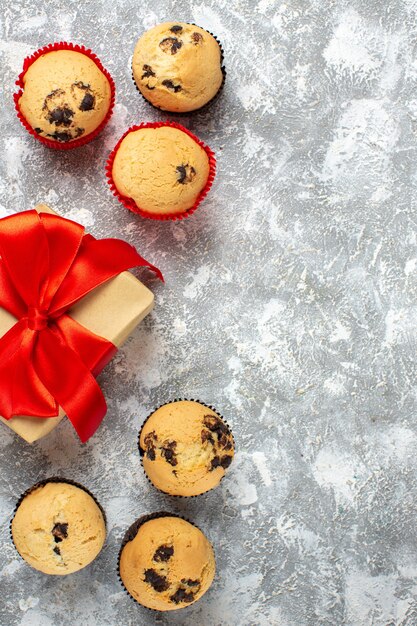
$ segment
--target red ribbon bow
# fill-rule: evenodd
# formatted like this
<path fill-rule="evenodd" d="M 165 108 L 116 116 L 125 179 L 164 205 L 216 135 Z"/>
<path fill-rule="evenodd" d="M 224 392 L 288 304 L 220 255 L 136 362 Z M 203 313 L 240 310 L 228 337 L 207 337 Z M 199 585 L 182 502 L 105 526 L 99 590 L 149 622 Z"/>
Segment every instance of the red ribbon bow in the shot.
<path fill-rule="evenodd" d="M 85 328 L 66 314 L 72 306 L 95 288 L 122 272 L 135 266 L 148 266 L 163 281 L 161 272 L 141 257 L 131 245 L 116 239 L 95 240 L 92 236 L 84 233 L 84 227 L 61 217 L 32 210 L 0 219 L 0 305 L 19 320 L 0 340 L 0 415 L 7 419 L 17 415 L 24 415 L 45 418 L 57 416 L 61 405 L 83 442 L 87 441 L 97 429 L 107 411 L 106 402 L 95 377 L 116 352 L 116 346 Z"/>

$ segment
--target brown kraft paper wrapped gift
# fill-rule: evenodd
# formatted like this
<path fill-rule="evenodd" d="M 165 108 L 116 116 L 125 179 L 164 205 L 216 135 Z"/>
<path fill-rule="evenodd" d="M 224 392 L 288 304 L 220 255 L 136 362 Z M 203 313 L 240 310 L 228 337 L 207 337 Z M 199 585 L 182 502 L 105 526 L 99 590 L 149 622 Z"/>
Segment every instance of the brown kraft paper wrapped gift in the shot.
<path fill-rule="evenodd" d="M 134 329 L 153 308 L 154 297 L 152 292 L 129 272 L 125 271 L 103 285 L 98 287 L 79 302 L 70 310 L 69 315 L 89 330 L 113 343 L 116 347 L 120 347 L 127 339 Z M 40 418 L 24 416 L 16 416 L 9 420 L 0 417 L 1 421 L 30 444 L 51 432 L 65 416 L 64 411 L 60 408 L 58 416 L 51 418 Z M 4 309 L 0 308 L 0 336 L 4 335 L 15 323 L 16 319 Z M 46 205 L 40 204 L 34 208 L 39 212 L 56 213 Z"/>

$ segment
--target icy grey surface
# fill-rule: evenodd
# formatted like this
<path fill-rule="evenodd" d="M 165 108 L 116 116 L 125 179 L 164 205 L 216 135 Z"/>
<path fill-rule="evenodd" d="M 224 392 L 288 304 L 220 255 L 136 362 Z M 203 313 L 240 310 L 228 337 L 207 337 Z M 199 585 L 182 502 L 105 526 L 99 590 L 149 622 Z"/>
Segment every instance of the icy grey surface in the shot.
<path fill-rule="evenodd" d="M 156 306 L 100 378 L 110 408 L 102 427 L 86 445 L 81 445 L 67 420 L 45 439 L 30 447 L 2 425 L 0 443 L 0 620 L 1 626 L 127 626 L 141 624 L 220 626 L 417 625 L 416 499 L 417 442 L 416 429 L 416 241 L 415 218 L 417 103 L 416 0 L 224 0 L 39 2 L 1 0 L 2 110 L 0 120 L 1 216 L 46 202 L 64 215 L 83 222 L 94 235 L 123 237 L 163 270 L 167 284 L 158 284 L 148 272 L 140 276 L 155 292 Z M 212 192 L 195 215 L 182 223 L 157 223 L 132 215 L 113 198 L 104 180 L 105 159 L 122 132 L 135 122 L 168 119 L 141 100 L 130 78 L 130 57 L 136 40 L 143 30 L 165 19 L 192 21 L 214 32 L 223 43 L 228 74 L 224 95 L 205 112 L 178 119 L 210 145 L 218 156 L 218 173 Z M 111 122 L 101 136 L 87 147 L 63 154 L 45 149 L 27 134 L 14 116 L 11 94 L 25 55 L 53 40 L 70 40 L 93 48 L 117 82 L 117 105 Z M 199 603 L 171 615 L 147 612 L 125 596 L 116 577 L 117 551 L 124 531 L 140 514 L 167 509 L 193 520 L 206 532 L 216 550 L 218 573 L 213 587 Z M 135 442 L 141 422 L 156 405 L 177 397 L 198 398 L 217 407 L 233 428 L 239 452 L 220 489 L 190 501 L 159 495 L 143 477 Z M 36 480 L 60 474 L 85 484 L 97 496 L 108 514 L 109 534 L 105 549 L 90 568 L 64 578 L 47 577 L 29 568 L 16 553 L 9 539 L 8 524 L 18 496 Z"/>

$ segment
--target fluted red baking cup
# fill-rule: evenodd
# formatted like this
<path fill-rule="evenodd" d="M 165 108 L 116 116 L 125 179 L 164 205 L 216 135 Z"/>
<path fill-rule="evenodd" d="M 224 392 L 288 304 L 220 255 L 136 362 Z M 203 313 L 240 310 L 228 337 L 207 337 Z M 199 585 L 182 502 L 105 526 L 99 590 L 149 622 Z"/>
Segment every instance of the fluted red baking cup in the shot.
<path fill-rule="evenodd" d="M 195 212 L 198 207 L 209 191 L 214 181 L 216 170 L 216 160 L 214 152 L 196 136 L 186 128 L 179 124 L 169 121 L 163 122 L 155 122 L 143 123 L 130 127 L 119 140 L 113 149 L 108 158 L 105 169 L 107 181 L 114 196 L 127 208 L 131 211 L 145 218 L 161 221 L 172 220 L 170 221 L 181 220 L 188 217 Z M 126 197 L 119 193 L 113 179 L 112 172 L 115 156 L 123 140 L 129 133 L 146 128 L 159 128 L 161 127 L 170 127 L 175 128 L 185 133 L 199 145 L 207 154 L 209 161 L 209 175 L 205 186 L 202 190 L 193 206 L 183 213 L 162 214 L 156 214 L 147 212 L 137 206 L 133 199 Z"/>
<path fill-rule="evenodd" d="M 105 69 L 96 55 L 89 49 L 81 45 L 65 42 L 56 42 L 43 47 L 24 59 L 23 69 L 16 81 L 19 91 L 13 95 L 14 102 L 17 115 L 21 123 L 29 133 L 44 145 L 50 148 L 58 150 L 68 150 L 79 147 L 88 143 L 96 137 L 101 132 L 108 122 L 112 114 L 115 102 L 115 84 L 113 79 L 109 72 Z M 19 106 L 19 100 L 23 93 L 24 87 L 23 78 L 29 67 L 40 57 L 50 52 L 61 50 L 70 50 L 81 53 L 89 57 L 96 65 L 101 72 L 105 75 L 109 82 L 111 93 L 110 106 L 104 119 L 96 129 L 87 135 L 69 142 L 61 142 L 48 139 L 39 135 L 27 121 L 21 112 Z"/>
<path fill-rule="evenodd" d="M 44 486 L 49 483 L 62 483 L 74 486 L 86 492 L 94 501 L 100 510 L 102 514 L 107 534 L 107 519 L 106 514 L 102 506 L 93 494 L 83 485 L 73 480 L 61 477 L 54 476 L 37 482 L 23 492 L 19 498 L 15 506 L 12 517 L 9 524 L 9 532 L 12 543 L 19 555 L 30 567 L 32 567 L 24 558 L 20 553 L 13 539 L 12 526 L 13 521 L 18 509 L 25 498 L 31 493 L 37 489 Z"/>
<path fill-rule="evenodd" d="M 141 434 L 144 427 L 149 418 L 158 410 L 164 406 L 177 402 L 186 401 L 198 403 L 213 411 L 222 421 L 226 426 L 233 441 L 233 449 L 234 455 L 236 449 L 235 440 L 231 429 L 228 423 L 215 407 L 197 399 L 177 398 L 176 399 L 163 403 L 153 410 L 145 419 L 139 431 L 138 440 L 138 447 L 141 465 L 148 482 L 158 491 L 173 498 L 187 499 L 192 498 L 197 498 L 210 492 L 212 489 L 199 494 L 191 495 L 184 495 L 172 494 L 156 487 L 149 477 L 143 464 L 143 459 L 145 451 L 140 444 Z M 218 484 L 214 488 L 218 487 L 226 475 L 226 470 Z"/>
<path fill-rule="evenodd" d="M 210 31 L 205 30 L 215 39 L 219 46 L 221 55 L 220 60 L 221 71 L 223 76 L 221 85 L 213 97 L 207 102 L 200 107 L 189 111 L 173 111 L 159 107 L 152 103 L 143 93 L 136 82 L 133 72 L 133 66 L 131 74 L 135 87 L 145 102 L 158 111 L 163 112 L 168 112 L 175 116 L 192 114 L 201 112 L 211 105 L 218 97 L 224 87 L 227 73 L 224 64 L 224 53 L 222 45 L 218 38 Z M 187 24 L 201 28 L 203 28 L 194 23 L 187 23 Z"/>
<path fill-rule="evenodd" d="M 195 523 L 180 515 L 163 511 L 140 516 L 128 529 L 125 533 L 118 556 L 117 567 L 117 574 L 119 581 L 125 592 L 135 603 L 144 608 L 155 613 L 168 612 L 185 609 L 201 599 L 203 596 L 202 596 L 187 606 L 174 609 L 167 611 L 162 611 L 148 607 L 140 603 L 127 589 L 121 577 L 120 570 L 120 561 L 123 550 L 126 544 L 134 539 L 142 525 L 151 520 L 166 517 L 180 518 L 190 524 L 202 532 L 207 539 L 209 541 L 205 534 Z M 216 566 L 215 552 L 211 542 L 209 542 L 212 548 L 215 565 Z M 203 595 L 209 590 L 207 589 Z"/>

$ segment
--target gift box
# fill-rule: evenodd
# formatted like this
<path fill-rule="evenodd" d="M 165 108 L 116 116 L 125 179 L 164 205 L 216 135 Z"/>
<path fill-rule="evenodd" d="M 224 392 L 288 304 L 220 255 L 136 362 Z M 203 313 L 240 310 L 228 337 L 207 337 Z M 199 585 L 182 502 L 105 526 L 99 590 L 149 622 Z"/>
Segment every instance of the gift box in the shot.
<path fill-rule="evenodd" d="M 58 216 L 47 205 L 38 205 L 36 209 L 0 220 L 0 408 L 0 420 L 30 444 L 51 432 L 67 413 L 82 441 L 86 441 L 96 430 L 106 411 L 105 401 L 95 378 L 144 317 L 152 310 L 154 299 L 153 293 L 125 269 L 139 265 L 149 267 L 163 280 L 161 273 L 138 254 L 132 246 L 118 240 L 96 240 L 90 235 L 86 235 L 82 226 Z M 43 411 L 34 412 L 39 405 Z"/>

